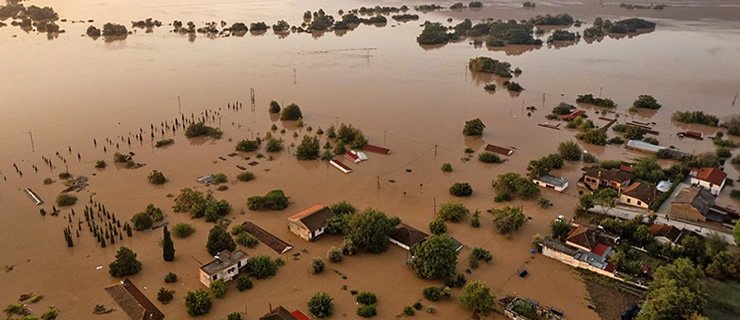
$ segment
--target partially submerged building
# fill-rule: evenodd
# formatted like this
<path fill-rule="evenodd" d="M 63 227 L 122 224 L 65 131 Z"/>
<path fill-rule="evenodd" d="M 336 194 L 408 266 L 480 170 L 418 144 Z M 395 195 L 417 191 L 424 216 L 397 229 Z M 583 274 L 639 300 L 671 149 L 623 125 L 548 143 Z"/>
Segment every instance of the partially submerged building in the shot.
<path fill-rule="evenodd" d="M 542 241 L 542 254 L 574 267 L 584 269 L 616 279 L 623 280 L 614 274 L 616 267 L 609 263 L 609 257 L 615 252 L 614 247 L 619 243 L 619 238 L 595 228 L 573 224 L 564 244 L 558 241 L 549 238 Z"/>
<path fill-rule="evenodd" d="M 517 320 L 560 320 L 564 319 L 564 312 L 556 308 L 542 306 L 537 301 L 530 299 L 524 299 L 512 296 L 507 296 L 498 300 L 498 302 L 504 310 L 504 314 L 508 319 Z"/>
<path fill-rule="evenodd" d="M 134 320 L 161 320 L 165 318 L 164 314 L 127 278 L 118 283 L 105 288 L 104 290 L 107 292 L 129 319 Z"/>
<path fill-rule="evenodd" d="M 629 149 L 646 153 L 655 154 L 662 150 L 667 148 L 662 146 L 656 145 L 646 142 L 639 140 L 628 140 L 625 146 Z"/>
<path fill-rule="evenodd" d="M 241 225 L 241 229 L 245 231 L 250 234 L 269 247 L 275 251 L 280 254 L 286 253 L 294 247 L 291 244 L 281 239 L 262 228 L 250 221 L 246 221 Z"/>
<path fill-rule="evenodd" d="M 592 190 L 596 190 L 602 187 L 608 187 L 620 191 L 625 187 L 630 184 L 635 177 L 635 174 L 627 171 L 615 168 L 609 169 L 605 169 L 598 166 L 594 166 L 590 167 L 587 167 L 583 169 L 584 174 L 583 181 L 586 186 Z"/>
<path fill-rule="evenodd" d="M 415 228 L 405 224 L 401 223 L 393 230 L 389 237 L 390 242 L 408 251 L 415 245 L 420 243 L 426 240 L 429 235 Z"/>
<path fill-rule="evenodd" d="M 272 309 L 266 314 L 259 318 L 259 320 L 309 320 L 312 319 L 299 310 L 291 312 L 282 306 L 278 306 L 277 308 Z"/>
<path fill-rule="evenodd" d="M 238 250 L 232 252 L 228 250 L 224 250 L 217 254 L 212 261 L 205 264 L 200 267 L 200 279 L 201 283 L 209 288 L 212 282 L 218 280 L 229 281 L 236 277 L 246 266 L 248 260 L 248 256 L 245 252 Z"/>
<path fill-rule="evenodd" d="M 726 182 L 727 174 L 721 170 L 717 168 L 712 167 L 710 168 L 695 168 L 690 170 L 690 181 L 691 185 L 698 186 L 709 190 L 711 194 L 718 195 L 724 187 Z"/>
<path fill-rule="evenodd" d="M 559 192 L 563 192 L 568 186 L 568 182 L 565 178 L 561 177 L 557 177 L 549 175 L 545 175 L 531 181 L 535 182 L 534 183 L 541 187 L 552 189 Z"/>
<path fill-rule="evenodd" d="M 335 216 L 335 213 L 328 207 L 324 205 L 315 205 L 292 216 L 288 220 L 288 227 L 290 231 L 306 241 L 312 241 L 321 235 L 325 233 L 327 228 L 329 219 Z"/>
<path fill-rule="evenodd" d="M 671 204 L 669 216 L 673 218 L 696 222 L 714 222 L 722 224 L 729 228 L 733 227 L 740 216 L 736 211 L 725 207 L 719 206 L 715 204 L 715 198 L 708 189 L 697 187 L 689 187 L 681 190 Z"/>

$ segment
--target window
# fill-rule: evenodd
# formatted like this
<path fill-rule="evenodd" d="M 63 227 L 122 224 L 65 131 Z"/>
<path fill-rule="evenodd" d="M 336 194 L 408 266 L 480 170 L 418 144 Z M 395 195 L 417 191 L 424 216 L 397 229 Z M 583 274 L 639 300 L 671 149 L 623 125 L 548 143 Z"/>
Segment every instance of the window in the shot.
<path fill-rule="evenodd" d="M 631 199 L 629 198 L 627 198 L 627 203 L 631 203 Z"/>
<path fill-rule="evenodd" d="M 217 280 L 218 276 L 219 275 L 216 274 L 212 275 L 212 280 Z"/>
<path fill-rule="evenodd" d="M 637 205 L 640 206 L 642 205 L 642 202 L 641 201 L 637 201 Z"/>
<path fill-rule="evenodd" d="M 238 261 L 237 266 L 239 268 L 241 268 L 242 264 L 242 261 L 240 261 L 242 260 Z"/>

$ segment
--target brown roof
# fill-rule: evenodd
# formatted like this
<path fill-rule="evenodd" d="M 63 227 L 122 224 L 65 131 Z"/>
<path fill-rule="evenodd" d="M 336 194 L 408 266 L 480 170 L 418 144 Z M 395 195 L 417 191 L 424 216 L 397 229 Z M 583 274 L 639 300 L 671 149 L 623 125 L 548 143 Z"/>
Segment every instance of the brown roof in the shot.
<path fill-rule="evenodd" d="M 132 320 L 162 320 L 165 316 L 128 278 L 127 278 L 119 283 L 105 288 L 105 290 L 128 316 Z"/>
<path fill-rule="evenodd" d="M 569 233 L 566 241 L 592 250 L 600 244 L 608 246 L 612 246 L 616 244 L 612 239 L 605 235 L 592 228 L 584 226 L 574 226 Z"/>
<path fill-rule="evenodd" d="M 281 306 L 279 306 L 270 312 L 259 318 L 259 320 L 295 320 L 295 318 L 288 310 Z"/>
<path fill-rule="evenodd" d="M 676 243 L 681 235 L 682 234 L 681 230 L 672 225 L 654 224 L 650 226 L 650 232 L 654 237 L 662 236 L 668 239 L 672 242 Z"/>
<path fill-rule="evenodd" d="M 709 182 L 715 185 L 720 185 L 724 182 L 727 177 L 726 173 L 719 169 L 711 167 L 712 168 L 701 168 L 696 170 L 695 176 L 697 179 Z"/>
<path fill-rule="evenodd" d="M 488 144 L 485 148 L 486 151 L 488 151 L 500 154 L 506 156 L 510 156 L 515 151 L 509 148 L 499 146 L 490 144 Z"/>
<path fill-rule="evenodd" d="M 681 190 L 672 204 L 678 204 L 689 205 L 697 209 L 702 215 L 706 215 L 709 210 L 714 204 L 714 196 L 710 192 L 705 189 L 698 187 L 690 187 Z"/>
<path fill-rule="evenodd" d="M 300 221 L 304 225 L 312 232 L 327 226 L 328 219 L 335 216 L 335 215 L 331 209 L 324 205 L 317 205 L 302 211 L 290 217 L 289 220 L 295 222 Z"/>
<path fill-rule="evenodd" d="M 294 247 L 286 242 L 278 238 L 272 234 L 263 229 L 252 222 L 247 221 L 242 224 L 242 229 L 252 235 L 259 240 L 277 252 L 281 254 L 290 250 Z"/>
<path fill-rule="evenodd" d="M 635 178 L 635 176 L 633 173 L 614 168 L 610 169 L 604 169 L 597 166 L 591 166 L 593 167 L 584 168 L 583 171 L 586 176 L 605 180 L 621 182 L 631 180 Z"/>
<path fill-rule="evenodd" d="M 401 223 L 396 227 L 390 235 L 390 238 L 409 247 L 413 247 L 413 245 L 417 244 L 424 241 L 429 235 L 417 229 L 405 224 Z"/>
<path fill-rule="evenodd" d="M 627 196 L 640 200 L 645 203 L 652 204 L 659 192 L 657 190 L 654 186 L 646 183 L 636 182 L 624 189 L 622 193 Z"/>

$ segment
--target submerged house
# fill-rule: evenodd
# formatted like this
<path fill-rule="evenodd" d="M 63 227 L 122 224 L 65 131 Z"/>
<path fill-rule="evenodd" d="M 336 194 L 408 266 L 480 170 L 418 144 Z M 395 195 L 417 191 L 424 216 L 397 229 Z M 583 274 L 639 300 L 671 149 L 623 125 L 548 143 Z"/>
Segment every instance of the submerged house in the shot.
<path fill-rule="evenodd" d="M 334 212 L 328 207 L 324 205 L 316 205 L 291 216 L 288 220 L 288 227 L 290 231 L 303 239 L 307 241 L 312 241 L 316 238 L 325 233 L 327 228 L 329 219 L 335 216 Z"/>
<path fill-rule="evenodd" d="M 246 265 L 249 256 L 244 252 L 240 250 L 233 251 L 225 250 L 216 255 L 213 260 L 205 264 L 200 267 L 200 282 L 208 288 L 212 282 L 218 280 L 229 281 L 239 275 L 239 274 Z"/>
<path fill-rule="evenodd" d="M 717 168 L 699 168 L 691 169 L 690 174 L 690 181 L 691 185 L 698 186 L 709 190 L 711 194 L 718 195 L 724 187 L 726 182 L 727 174 L 721 170 Z"/>
<path fill-rule="evenodd" d="M 269 310 L 271 311 L 259 318 L 259 320 L 310 320 L 310 318 L 302 312 L 298 310 L 291 312 L 282 306 L 278 306 L 277 308 L 273 309 Z"/>
<path fill-rule="evenodd" d="M 557 177 L 549 175 L 545 175 L 535 179 L 531 180 L 540 187 L 552 189 L 559 192 L 563 192 L 568 186 L 568 182 L 565 178 L 561 177 Z"/>
<path fill-rule="evenodd" d="M 401 223 L 393 230 L 389 237 L 390 242 L 408 251 L 415 245 L 420 243 L 424 241 L 429 235 L 417 229 L 403 223 Z"/>
<path fill-rule="evenodd" d="M 614 168 L 612 169 L 605 169 L 597 166 L 593 166 L 582 169 L 584 173 L 583 180 L 584 184 L 592 190 L 596 190 L 602 187 L 608 187 L 620 191 L 625 187 L 630 184 L 635 177 L 635 174 L 624 170 Z"/>
<path fill-rule="evenodd" d="M 650 208 L 657 197 L 660 193 L 653 185 L 641 182 L 635 182 L 623 189 L 619 197 L 618 202 L 627 205 L 646 209 Z"/>
<path fill-rule="evenodd" d="M 134 320 L 161 320 L 165 318 L 164 314 L 127 278 L 117 284 L 109 286 L 104 289 L 118 305 L 120 309 L 124 312 L 129 319 Z"/>

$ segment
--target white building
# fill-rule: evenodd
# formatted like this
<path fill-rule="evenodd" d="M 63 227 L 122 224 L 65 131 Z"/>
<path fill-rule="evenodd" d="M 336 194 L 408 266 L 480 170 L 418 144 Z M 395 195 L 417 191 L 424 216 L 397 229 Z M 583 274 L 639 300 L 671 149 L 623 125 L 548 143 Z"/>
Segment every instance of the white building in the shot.
<path fill-rule="evenodd" d="M 224 250 L 216 255 L 213 260 L 200 267 L 200 282 L 209 288 L 212 282 L 218 280 L 229 281 L 239 275 L 241 269 L 245 267 L 249 256 L 244 252 L 240 250 L 237 250 L 232 253 L 228 250 Z"/>
<path fill-rule="evenodd" d="M 549 188 L 559 192 L 564 191 L 568 187 L 568 183 L 566 179 L 562 177 L 558 177 L 547 175 L 545 175 L 537 179 L 531 180 L 540 187 Z"/>
<path fill-rule="evenodd" d="M 710 191 L 715 196 L 719 194 L 723 188 L 726 182 L 727 174 L 721 170 L 716 168 L 695 168 L 690 171 L 690 181 L 691 185 L 699 186 Z"/>

